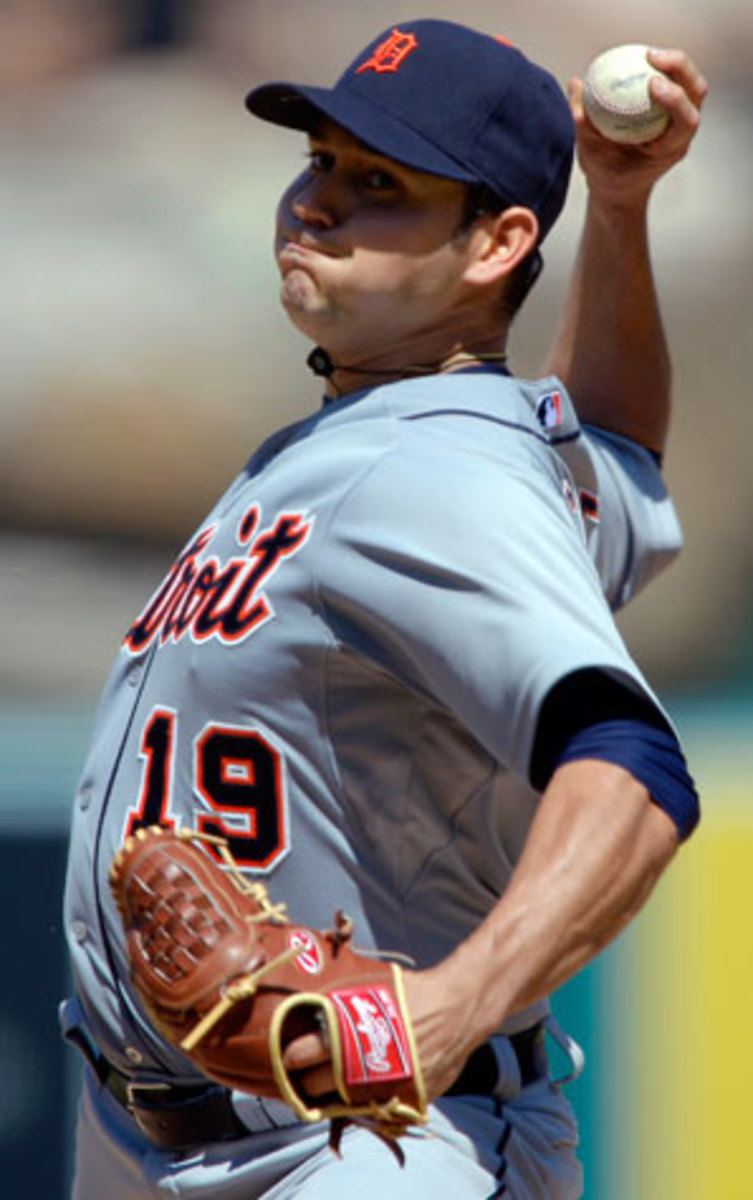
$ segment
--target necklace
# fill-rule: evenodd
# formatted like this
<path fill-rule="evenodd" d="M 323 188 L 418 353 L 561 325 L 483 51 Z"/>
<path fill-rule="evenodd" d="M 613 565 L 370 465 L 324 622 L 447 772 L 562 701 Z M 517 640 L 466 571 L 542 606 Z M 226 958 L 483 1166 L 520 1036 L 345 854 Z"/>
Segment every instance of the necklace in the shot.
<path fill-rule="evenodd" d="M 473 353 L 460 351 L 437 363 L 409 365 L 399 370 L 393 369 L 371 369 L 334 363 L 327 352 L 317 345 L 309 354 L 306 360 L 307 364 L 314 374 L 330 379 L 335 372 L 353 373 L 368 376 L 398 376 L 432 374 L 451 370 L 455 367 L 475 363 L 493 362 L 504 363 L 507 359 L 506 352 Z"/>

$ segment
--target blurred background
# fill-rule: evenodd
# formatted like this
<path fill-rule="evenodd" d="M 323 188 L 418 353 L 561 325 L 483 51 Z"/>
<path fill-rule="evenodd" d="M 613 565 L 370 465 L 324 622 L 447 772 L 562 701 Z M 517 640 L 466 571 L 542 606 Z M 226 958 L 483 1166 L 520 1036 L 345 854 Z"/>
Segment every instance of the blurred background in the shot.
<path fill-rule="evenodd" d="M 247 117 L 244 92 L 265 78 L 328 82 L 381 28 L 420 14 L 458 19 L 457 5 L 304 0 L 2 0 L 0 15 L 0 756 L 0 893 L 15 935 L 0 997 L 0 1155 L 7 1200 L 67 1196 L 78 1065 L 56 1039 L 55 1005 L 67 986 L 59 911 L 69 807 L 105 674 L 123 631 L 211 502 L 268 432 L 318 406 L 320 387 L 303 365 L 306 346 L 281 315 L 270 249 L 275 199 L 302 163 L 302 139 Z M 700 65 L 712 86 L 702 129 L 690 157 L 656 191 L 651 217 L 657 275 L 675 360 L 675 420 L 666 471 L 685 530 L 687 552 L 621 619 L 627 641 L 674 713 L 705 803 L 705 823 L 636 925 L 557 1000 L 559 1016 L 588 1048 L 589 1068 L 570 1092 L 582 1122 L 588 1200 L 743 1200 L 751 1195 L 747 1157 L 753 1036 L 737 1012 L 753 992 L 753 819 L 750 791 L 753 763 L 753 469 L 748 465 L 753 434 L 748 358 L 753 332 L 753 8 L 747 0 L 635 0 L 622 8 L 586 0 L 557 5 L 541 0 L 464 0 L 460 20 L 513 40 L 566 84 L 601 48 L 624 41 L 683 46 Z M 534 375 L 548 345 L 571 267 L 583 209 L 583 183 L 576 171 L 566 213 L 547 243 L 547 270 L 513 332 L 513 368 Z"/>

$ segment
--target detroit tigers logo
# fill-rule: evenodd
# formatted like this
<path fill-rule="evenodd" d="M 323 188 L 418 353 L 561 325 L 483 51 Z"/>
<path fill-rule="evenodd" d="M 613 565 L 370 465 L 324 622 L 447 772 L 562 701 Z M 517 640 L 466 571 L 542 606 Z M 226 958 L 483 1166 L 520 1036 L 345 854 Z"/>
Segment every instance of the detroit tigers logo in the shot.
<path fill-rule="evenodd" d="M 397 72 L 409 54 L 418 48 L 419 43 L 413 33 L 405 33 L 394 27 L 389 37 L 378 46 L 372 56 L 357 68 L 356 73 L 359 74 L 371 69 L 377 73 Z"/>
<path fill-rule="evenodd" d="M 262 586 L 286 559 L 297 553 L 306 542 L 313 527 L 313 519 L 306 520 L 301 513 L 281 513 L 270 527 L 260 531 L 261 507 L 253 504 L 238 523 L 237 540 L 241 546 L 249 546 L 245 554 L 231 557 L 223 563 L 209 552 L 217 531 L 216 524 L 202 530 L 177 559 L 162 585 L 130 628 L 124 640 L 124 647 L 134 654 L 142 651 L 158 638 L 163 645 L 170 641 L 176 643 L 186 635 L 199 643 L 211 638 L 230 644 L 242 641 L 275 614 Z"/>

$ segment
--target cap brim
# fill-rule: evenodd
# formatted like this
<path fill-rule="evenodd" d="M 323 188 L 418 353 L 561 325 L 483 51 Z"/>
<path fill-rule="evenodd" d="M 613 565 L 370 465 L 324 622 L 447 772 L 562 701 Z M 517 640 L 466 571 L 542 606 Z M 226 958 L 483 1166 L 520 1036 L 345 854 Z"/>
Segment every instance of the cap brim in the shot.
<path fill-rule="evenodd" d="M 380 108 L 343 89 L 326 89 L 282 82 L 263 85 L 251 91 L 246 98 L 246 106 L 251 113 L 274 124 L 309 132 L 314 131 L 322 116 L 331 119 L 379 153 L 415 169 L 464 182 L 479 182 L 479 176 L 415 131 L 406 123 Z"/>

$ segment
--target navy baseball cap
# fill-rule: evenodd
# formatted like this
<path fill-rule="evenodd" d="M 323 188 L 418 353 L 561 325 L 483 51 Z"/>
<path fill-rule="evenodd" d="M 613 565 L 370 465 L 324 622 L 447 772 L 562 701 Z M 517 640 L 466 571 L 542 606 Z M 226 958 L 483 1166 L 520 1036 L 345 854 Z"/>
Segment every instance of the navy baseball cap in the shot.
<path fill-rule="evenodd" d="M 324 114 L 379 153 L 417 169 L 468 183 L 483 183 L 505 203 L 531 208 L 538 217 L 541 241 L 557 219 L 565 201 L 573 158 L 574 124 L 567 99 L 556 79 L 504 39 L 486 35 L 452 22 L 429 19 L 405 22 L 382 33 L 356 58 L 331 89 L 276 81 L 257 87 L 245 99 L 252 114 L 275 124 L 312 132 Z"/>

